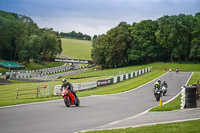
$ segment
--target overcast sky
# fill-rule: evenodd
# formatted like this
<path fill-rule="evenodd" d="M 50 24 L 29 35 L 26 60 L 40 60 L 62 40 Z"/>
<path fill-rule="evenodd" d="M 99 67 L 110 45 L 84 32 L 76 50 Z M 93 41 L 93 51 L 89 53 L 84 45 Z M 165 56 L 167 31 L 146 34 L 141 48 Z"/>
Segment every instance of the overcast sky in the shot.
<path fill-rule="evenodd" d="M 56 31 L 63 32 L 69 32 L 73 31 L 80 32 L 93 36 L 94 35 L 104 34 L 110 29 L 118 25 L 122 20 L 130 24 L 134 22 L 139 22 L 142 20 L 146 20 L 148 19 L 155 20 L 165 15 L 177 15 L 182 13 L 189 15 L 195 15 L 195 13 L 200 12 L 200 0 L 0 0 L 0 10 L 8 11 L 9 12 L 13 12 L 31 17 L 38 26 L 42 28 L 47 27 L 52 28 Z"/>

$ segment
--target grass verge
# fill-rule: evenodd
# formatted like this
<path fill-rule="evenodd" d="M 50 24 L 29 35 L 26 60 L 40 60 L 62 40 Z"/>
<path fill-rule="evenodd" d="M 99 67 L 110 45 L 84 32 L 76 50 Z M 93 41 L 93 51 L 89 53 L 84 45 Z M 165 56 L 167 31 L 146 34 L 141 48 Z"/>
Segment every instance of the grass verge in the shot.
<path fill-rule="evenodd" d="M 141 127 L 135 128 L 119 129 L 108 130 L 96 131 L 90 131 L 86 133 L 198 133 L 200 130 L 200 120 L 194 120 L 192 121 L 180 122 L 165 124 L 160 124 L 148 126 Z"/>
<path fill-rule="evenodd" d="M 181 99 L 181 95 L 179 95 L 176 99 L 164 105 L 155 107 L 156 108 L 153 108 L 149 111 L 170 111 L 180 109 Z"/>

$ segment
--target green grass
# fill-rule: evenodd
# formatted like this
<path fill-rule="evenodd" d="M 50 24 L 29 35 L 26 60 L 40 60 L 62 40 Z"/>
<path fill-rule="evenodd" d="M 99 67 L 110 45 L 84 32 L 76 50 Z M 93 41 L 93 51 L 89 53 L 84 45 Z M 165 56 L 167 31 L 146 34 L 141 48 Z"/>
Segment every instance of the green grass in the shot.
<path fill-rule="evenodd" d="M 183 64 L 169 63 L 152 63 L 151 65 L 153 68 L 163 70 L 165 68 L 167 68 L 168 71 L 170 67 L 172 70 L 173 71 L 175 71 L 176 67 L 180 68 L 179 69 L 179 71 L 186 71 L 193 72 L 200 71 L 200 64 Z"/>
<path fill-rule="evenodd" d="M 149 111 L 170 111 L 180 109 L 181 99 L 181 95 L 179 95 L 176 99 L 164 105 L 155 107 L 156 108 L 153 108 Z"/>
<path fill-rule="evenodd" d="M 91 45 L 91 41 L 78 40 L 74 39 L 70 39 L 62 38 L 62 47 L 63 49 L 62 54 L 73 59 L 80 59 L 87 60 L 91 60 L 91 51 L 92 47 Z"/>
<path fill-rule="evenodd" d="M 192 78 L 191 76 L 191 80 L 188 82 L 188 86 L 189 85 L 197 84 L 197 81 L 200 81 L 200 72 L 194 72 Z"/>
<path fill-rule="evenodd" d="M 96 131 L 90 131 L 86 133 L 198 133 L 200 130 L 200 120 L 194 120 L 192 121 L 180 122 L 165 124 L 160 124 L 148 126 L 139 127 L 135 128 L 119 129 L 108 130 Z"/>

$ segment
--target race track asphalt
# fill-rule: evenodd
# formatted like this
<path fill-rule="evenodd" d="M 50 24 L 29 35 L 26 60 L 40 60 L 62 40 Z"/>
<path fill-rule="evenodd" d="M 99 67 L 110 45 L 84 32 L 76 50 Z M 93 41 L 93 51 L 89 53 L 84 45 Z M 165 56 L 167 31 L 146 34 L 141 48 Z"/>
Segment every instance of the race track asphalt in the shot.
<path fill-rule="evenodd" d="M 37 103 L 11 107 L 0 108 L 0 132 L 5 133 L 43 133 L 70 133 L 79 131 L 84 130 L 94 129 L 103 125 L 113 122 L 125 119 L 126 118 L 131 117 L 140 113 L 159 104 L 155 99 L 153 92 L 153 86 L 157 78 L 155 80 L 133 90 L 119 94 L 98 96 L 92 96 L 88 97 L 80 98 L 80 107 L 72 107 L 68 108 L 64 105 L 63 100 L 51 101 L 52 102 Z M 169 72 L 160 77 L 161 81 L 166 81 L 168 84 L 168 91 L 166 96 L 162 97 L 162 101 L 165 102 L 172 98 L 176 95 L 181 91 L 181 86 L 185 84 L 191 75 L 191 72 L 181 72 L 177 74 L 173 72 Z"/>

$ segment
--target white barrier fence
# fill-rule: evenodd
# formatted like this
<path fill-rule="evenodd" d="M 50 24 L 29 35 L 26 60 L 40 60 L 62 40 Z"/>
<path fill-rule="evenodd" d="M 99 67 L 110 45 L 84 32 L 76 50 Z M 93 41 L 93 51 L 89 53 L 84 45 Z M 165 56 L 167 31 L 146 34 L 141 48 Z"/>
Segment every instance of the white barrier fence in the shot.
<path fill-rule="evenodd" d="M 74 88 L 75 91 L 84 90 L 94 88 L 98 87 L 97 86 L 97 82 L 95 81 L 91 82 L 79 83 L 72 84 Z M 60 93 L 61 85 L 56 85 L 54 88 L 54 95 L 60 95 Z"/>
<path fill-rule="evenodd" d="M 109 82 L 105 84 L 106 85 L 111 84 L 110 82 L 112 82 L 108 79 L 107 79 L 104 81 L 105 80 L 101 80 L 101 82 L 95 81 L 91 82 L 79 83 L 72 84 L 74 88 L 75 91 L 84 90 L 90 89 L 92 88 L 96 88 L 97 86 L 105 86 L 101 84 L 103 84 L 103 82 L 108 81 L 106 82 Z M 137 71 L 130 73 L 130 78 L 129 78 L 129 74 L 120 75 L 119 77 L 119 81 L 118 82 L 118 77 L 114 77 L 113 80 L 112 84 L 113 84 L 120 82 L 124 80 L 130 79 L 131 78 L 136 77 L 140 75 L 151 71 L 152 68 L 150 67 L 148 68 L 147 68 Z M 60 91 L 61 85 L 56 85 L 54 88 L 54 95 L 60 95 Z M 99 82 L 99 85 L 98 84 Z"/>
<path fill-rule="evenodd" d="M 182 86 L 181 89 L 182 87 L 181 94 L 181 106 L 180 104 L 182 110 L 183 108 L 184 110 L 185 104 L 185 99 L 186 95 L 185 91 L 185 87 Z"/>

